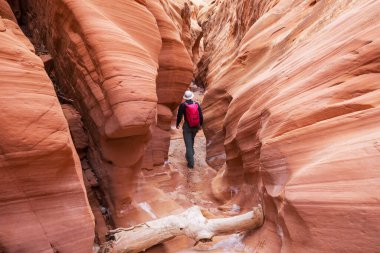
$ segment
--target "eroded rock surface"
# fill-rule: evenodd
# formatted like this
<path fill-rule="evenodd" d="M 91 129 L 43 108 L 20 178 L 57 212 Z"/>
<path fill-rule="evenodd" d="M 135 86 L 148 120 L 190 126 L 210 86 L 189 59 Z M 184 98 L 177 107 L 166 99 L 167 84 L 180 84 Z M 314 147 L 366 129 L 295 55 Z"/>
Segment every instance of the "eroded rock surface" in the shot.
<path fill-rule="evenodd" d="M 34 48 L 18 26 L 10 8 L 6 2 L 0 0 L 0 78 L 1 82 L 0 93 L 0 194 L 0 252 L 18 252 L 45 253 L 62 252 L 80 252 L 87 253 L 91 250 L 94 239 L 94 223 L 84 187 L 79 159 L 72 142 L 66 121 L 50 80 L 45 71 L 43 63 L 39 57 L 34 53 Z"/>
<path fill-rule="evenodd" d="M 171 6 L 176 1 L 147 1 L 147 7 L 156 19 L 159 30 L 162 40 L 162 46 L 158 60 L 159 65 L 158 74 L 156 82 L 157 102 L 157 123 L 155 127 L 154 125 L 152 138 L 146 150 L 144 158 L 144 167 L 152 169 L 154 165 L 159 165 L 164 163 L 168 158 L 168 154 L 170 139 L 170 129 L 171 119 L 176 108 L 181 101 L 183 92 L 190 84 L 193 74 L 193 67 L 191 59 L 181 38 L 188 36 L 187 32 L 190 28 L 186 21 L 190 19 L 182 19 L 181 14 L 189 13 L 190 9 L 185 9 L 185 3 L 181 6 L 175 6 L 182 12 L 171 11 Z"/>
<path fill-rule="evenodd" d="M 68 123 L 73 142 L 77 152 L 80 157 L 80 158 L 84 158 L 86 155 L 86 151 L 88 147 L 88 137 L 85 132 L 84 129 L 83 123 L 80 115 L 76 109 L 72 106 L 68 104 L 64 104 L 61 106 L 65 117 Z"/>
<path fill-rule="evenodd" d="M 3 89 L 2 114 L 1 164 L 3 174 L 0 228 L 0 250 L 15 252 L 88 252 L 93 240 L 93 223 L 83 189 L 80 167 L 60 108 L 40 59 L 33 54 L 34 49 L 16 25 L 16 17 L 28 24 L 34 38 L 42 39 L 49 49 L 58 81 L 64 92 L 80 112 L 89 133 L 89 160 L 98 177 L 93 176 L 89 165 L 87 188 L 101 185 L 111 208 L 111 214 L 117 226 L 128 226 L 178 212 L 193 204 L 199 204 L 215 214 L 236 214 L 260 203 L 265 207 L 266 221 L 264 227 L 255 233 L 236 235 L 193 247 L 193 242 L 185 238 L 178 238 L 153 248 L 149 252 L 192 252 L 196 251 L 227 252 L 379 252 L 380 215 L 379 128 L 380 10 L 380 1 L 326 0 L 275 0 L 271 1 L 209 0 L 165 0 L 109 1 L 99 0 L 13 1 L 14 16 L 5 1 L 0 0 L 0 41 L 3 46 L 0 50 L 4 80 L 8 80 Z M 197 74 L 196 83 L 207 86 L 203 105 L 208 163 L 219 171 L 210 186 L 209 180 L 216 173 L 203 163 L 192 174 L 185 168 L 181 132 L 175 132 L 169 157 L 170 125 L 175 109 L 192 78 L 193 69 Z M 99 234 L 104 234 L 108 224 L 100 224 Z M 94 206 L 99 205 L 94 195 L 89 197 Z M 101 218 L 103 213 L 96 209 L 96 215 Z M 26 225 L 16 230 L 14 224 Z"/>
<path fill-rule="evenodd" d="M 379 120 L 380 56 L 380 1 L 367 1 L 240 1 L 231 0 L 227 1 L 214 1 L 207 13 L 201 15 L 206 51 L 201 62 L 199 78 L 208 86 L 204 99 L 205 133 L 208 140 L 208 163 L 221 170 L 213 183 L 214 195 L 228 205 L 236 203 L 245 208 L 253 203 L 261 202 L 265 204 L 266 224 L 259 232 L 245 238 L 245 242 L 261 252 L 378 252 L 380 247 L 377 237 L 380 232 L 380 187 L 379 154 L 380 133 Z"/>
<path fill-rule="evenodd" d="M 74 101 L 91 136 L 90 143 L 90 161 L 98 176 L 111 208 L 112 215 L 117 225 L 121 226 L 126 223 L 124 212 L 131 202 L 137 181 L 137 175 L 142 166 L 151 167 L 155 164 L 162 164 L 167 158 L 170 136 L 168 132 L 168 123 L 176 104 L 180 102 L 182 94 L 191 81 L 193 68 L 191 59 L 181 39 L 184 29 L 180 24 L 186 28 L 186 22 L 178 22 L 170 18 L 165 8 L 171 8 L 172 1 L 115 1 L 111 4 L 106 1 L 95 0 L 77 1 L 64 0 L 52 2 L 42 1 L 28 1 L 24 7 L 30 29 L 35 37 L 43 39 L 55 62 L 56 75 L 64 94 Z M 181 17 L 181 9 L 171 9 L 171 14 L 175 13 Z"/>

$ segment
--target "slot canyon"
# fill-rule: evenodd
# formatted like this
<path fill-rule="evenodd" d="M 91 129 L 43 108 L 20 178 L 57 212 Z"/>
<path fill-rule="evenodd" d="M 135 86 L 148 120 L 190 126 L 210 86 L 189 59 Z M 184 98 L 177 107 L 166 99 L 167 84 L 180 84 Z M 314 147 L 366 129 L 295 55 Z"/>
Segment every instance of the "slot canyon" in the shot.
<path fill-rule="evenodd" d="M 380 0 L 374 0 L 21 0 L 0 0 L 0 253 L 78 253 L 139 252 L 123 250 L 107 251 L 102 246 L 117 240 L 111 235 L 121 229 L 134 231 L 165 220 L 161 236 L 177 223 L 196 222 L 188 213 L 196 213 L 206 225 L 238 219 L 262 209 L 264 219 L 257 228 L 232 229 L 207 237 L 177 233 L 143 248 L 148 253 L 242 252 L 247 253 L 361 253 L 379 253 L 380 247 Z M 177 111 L 186 90 L 191 90 L 202 107 L 204 123 L 195 140 L 195 168 L 187 169 L 182 129 L 176 129 Z M 138 243 L 145 244 L 144 237 Z"/>

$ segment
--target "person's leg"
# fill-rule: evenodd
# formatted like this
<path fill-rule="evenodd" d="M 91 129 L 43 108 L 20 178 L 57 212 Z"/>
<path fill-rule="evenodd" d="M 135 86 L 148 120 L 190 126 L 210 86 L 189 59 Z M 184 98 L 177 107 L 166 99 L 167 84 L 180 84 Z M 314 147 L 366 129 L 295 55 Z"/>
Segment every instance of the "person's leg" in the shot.
<path fill-rule="evenodd" d="M 191 129 L 184 127 L 183 132 L 183 136 L 185 144 L 186 150 L 186 158 L 188 165 L 189 168 L 193 168 L 194 166 L 194 160 L 193 141 L 193 135 Z"/>
<path fill-rule="evenodd" d="M 192 132 L 191 130 L 192 134 L 192 144 L 193 156 L 195 154 L 194 147 L 195 141 L 195 137 L 198 131 L 198 129 L 196 128 L 192 128 Z"/>

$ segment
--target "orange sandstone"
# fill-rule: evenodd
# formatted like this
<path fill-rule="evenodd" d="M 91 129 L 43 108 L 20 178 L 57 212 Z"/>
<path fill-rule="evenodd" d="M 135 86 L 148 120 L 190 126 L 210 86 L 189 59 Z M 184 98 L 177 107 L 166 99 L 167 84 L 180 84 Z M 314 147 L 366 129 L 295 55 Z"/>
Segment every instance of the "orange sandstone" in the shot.
<path fill-rule="evenodd" d="M 208 160 L 210 165 L 221 169 L 213 182 L 214 195 L 228 205 L 238 204 L 246 208 L 260 202 L 265 204 L 266 223 L 258 233 L 245 238 L 245 242 L 263 252 L 377 252 L 380 248 L 378 237 L 380 230 L 380 197 L 379 145 L 380 128 L 378 122 L 380 115 L 380 39 L 380 1 L 295 1 L 290 0 L 270 1 L 227 1 L 215 1 L 201 20 L 205 37 L 205 53 L 201 62 L 199 79 L 208 85 L 204 100 L 205 132 L 208 139 Z"/>
<path fill-rule="evenodd" d="M 0 95 L 0 130 L 0 252 L 29 252 L 33 253 L 48 252 L 80 252 L 87 253 L 91 250 L 94 239 L 94 225 L 93 216 L 88 203 L 83 181 L 79 158 L 75 151 L 68 127 L 51 82 L 44 69 L 43 63 L 39 57 L 34 54 L 34 48 L 21 31 L 12 15 L 9 7 L 5 1 L 0 0 L 0 78 L 1 82 Z"/>

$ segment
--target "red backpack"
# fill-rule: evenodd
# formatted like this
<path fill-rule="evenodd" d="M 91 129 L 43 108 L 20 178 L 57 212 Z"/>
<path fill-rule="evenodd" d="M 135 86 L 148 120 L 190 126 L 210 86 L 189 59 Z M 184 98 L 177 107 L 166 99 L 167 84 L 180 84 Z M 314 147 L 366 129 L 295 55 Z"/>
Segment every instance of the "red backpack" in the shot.
<path fill-rule="evenodd" d="M 195 127 L 199 126 L 200 122 L 199 112 L 198 109 L 198 105 L 197 103 L 189 104 L 185 103 L 186 109 L 186 117 L 187 123 L 188 123 L 190 127 Z"/>

